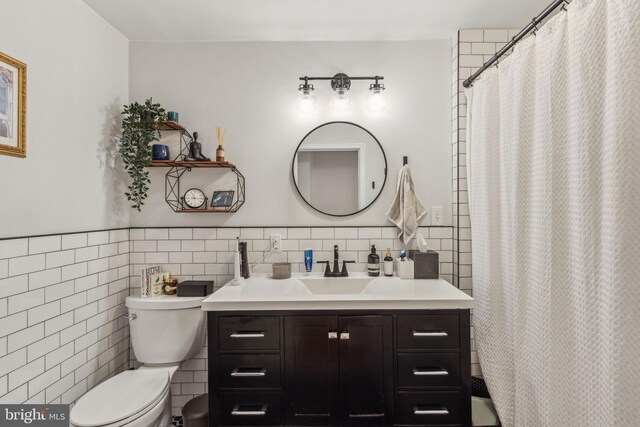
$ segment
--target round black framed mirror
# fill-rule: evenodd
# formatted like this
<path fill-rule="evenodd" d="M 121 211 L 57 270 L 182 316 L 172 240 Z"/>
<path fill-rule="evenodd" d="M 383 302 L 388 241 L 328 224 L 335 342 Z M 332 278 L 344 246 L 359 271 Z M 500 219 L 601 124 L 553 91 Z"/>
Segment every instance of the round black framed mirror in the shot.
<path fill-rule="evenodd" d="M 384 150 L 376 137 L 365 128 L 352 122 L 336 121 L 323 124 L 311 130 L 300 142 L 293 156 L 292 169 L 292 177 L 297 190 L 304 201 L 315 210 L 324 214 L 334 216 L 347 216 L 356 214 L 365 210 L 375 202 L 384 188 L 387 177 L 387 160 Z"/>

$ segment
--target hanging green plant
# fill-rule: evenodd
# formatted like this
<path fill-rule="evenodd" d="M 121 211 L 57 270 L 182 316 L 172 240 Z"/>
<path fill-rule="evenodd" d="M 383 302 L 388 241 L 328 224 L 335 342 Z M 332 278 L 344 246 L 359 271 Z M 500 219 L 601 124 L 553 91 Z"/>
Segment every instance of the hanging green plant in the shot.
<path fill-rule="evenodd" d="M 128 200 L 132 202 L 132 207 L 140 211 L 146 197 L 150 182 L 149 173 L 145 168 L 152 160 L 152 143 L 160 140 L 160 127 L 154 123 L 166 120 L 165 110 L 150 98 L 142 104 L 135 102 L 124 106 L 123 112 L 122 131 L 119 150 L 124 162 L 125 168 L 132 181 L 125 193 Z"/>

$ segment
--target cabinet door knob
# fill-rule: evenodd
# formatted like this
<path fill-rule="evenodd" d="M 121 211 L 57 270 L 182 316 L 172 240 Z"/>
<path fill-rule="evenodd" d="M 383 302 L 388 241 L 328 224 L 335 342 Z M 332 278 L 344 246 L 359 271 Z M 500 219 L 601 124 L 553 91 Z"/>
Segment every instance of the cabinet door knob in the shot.
<path fill-rule="evenodd" d="M 336 339 L 338 338 L 338 334 L 337 331 L 329 331 L 328 334 L 328 338 L 331 339 Z"/>
<path fill-rule="evenodd" d="M 350 336 L 348 332 L 341 332 L 340 335 L 340 339 L 343 340 L 349 340 L 350 338 Z"/>

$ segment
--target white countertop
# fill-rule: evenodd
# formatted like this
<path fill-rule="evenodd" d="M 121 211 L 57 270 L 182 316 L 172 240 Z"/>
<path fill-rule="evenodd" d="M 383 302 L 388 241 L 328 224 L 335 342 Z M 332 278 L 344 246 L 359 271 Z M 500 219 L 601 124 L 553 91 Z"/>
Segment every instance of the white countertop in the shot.
<path fill-rule="evenodd" d="M 395 277 L 383 277 L 373 278 L 366 284 L 368 276 L 364 273 L 353 273 L 347 278 L 323 278 L 321 274 L 294 274 L 290 279 L 276 280 L 266 275 L 255 275 L 245 280 L 243 284 L 236 286 L 226 285 L 203 301 L 202 309 L 206 311 L 248 311 L 366 309 L 384 310 L 459 309 L 469 309 L 474 307 L 474 299 L 442 279 L 424 280 L 419 279 L 405 280 Z M 351 293 L 341 293 L 352 287 L 356 289 Z M 332 294 L 331 286 L 338 290 Z M 311 292 L 310 287 L 316 290 Z"/>

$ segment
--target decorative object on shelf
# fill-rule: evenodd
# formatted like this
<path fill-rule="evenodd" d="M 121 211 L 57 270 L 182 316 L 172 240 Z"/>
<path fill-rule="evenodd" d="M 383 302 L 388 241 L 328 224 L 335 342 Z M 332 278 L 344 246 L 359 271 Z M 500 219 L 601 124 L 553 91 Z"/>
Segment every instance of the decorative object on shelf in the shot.
<path fill-rule="evenodd" d="M 146 197 L 150 182 L 148 175 L 150 173 L 144 169 L 150 162 L 152 157 L 152 151 L 151 144 L 160 139 L 160 125 L 150 125 L 145 123 L 145 112 L 153 111 L 157 120 L 161 121 L 165 119 L 165 111 L 159 103 L 154 103 L 151 97 L 142 104 L 135 102 L 124 106 L 123 112 L 124 118 L 122 122 L 122 135 L 120 141 L 119 151 L 123 159 L 125 169 L 133 181 L 125 194 L 128 200 L 132 202 L 132 207 L 140 211 Z"/>
<path fill-rule="evenodd" d="M 26 65 L 20 61 L 0 52 L 0 154 L 18 157 L 26 157 Z"/>
<path fill-rule="evenodd" d="M 350 77 L 343 73 L 339 73 L 331 77 L 314 77 L 304 76 L 298 78 L 305 83 L 299 84 L 298 93 L 298 109 L 304 112 L 309 112 L 314 110 L 317 105 L 317 100 L 314 86 L 308 81 L 319 80 L 325 80 L 330 81 L 335 96 L 332 102 L 332 108 L 339 110 L 345 110 L 349 108 L 350 102 L 349 92 L 352 80 L 372 80 L 375 82 L 369 85 L 368 108 L 372 111 L 383 111 L 386 107 L 386 100 L 384 95 L 385 87 L 379 81 L 384 79 L 383 76 L 361 77 Z"/>
<path fill-rule="evenodd" d="M 218 147 L 216 151 L 216 161 L 219 162 L 224 162 L 225 160 L 225 153 L 223 148 L 222 145 L 223 140 L 226 133 L 226 128 L 221 131 L 221 127 L 216 127 L 216 134 L 218 143 Z"/>
<path fill-rule="evenodd" d="M 179 113 L 174 111 L 170 111 L 168 112 L 167 113 L 167 120 L 171 121 L 175 121 L 177 124 L 179 121 Z"/>
<path fill-rule="evenodd" d="M 183 197 L 183 201 L 186 207 L 193 209 L 197 209 L 205 206 L 207 198 L 202 190 L 195 188 L 193 188 L 186 191 Z"/>
<path fill-rule="evenodd" d="M 215 191 L 212 198 L 211 207 L 228 207 L 232 206 L 235 192 L 236 191 L 231 190 L 227 191 Z"/>
<path fill-rule="evenodd" d="M 194 162 L 199 161 L 210 161 L 210 159 L 206 157 L 202 154 L 202 147 L 201 143 L 197 141 L 198 137 L 198 132 L 193 132 L 193 139 L 189 145 L 189 154 L 183 159 L 186 161 L 190 161 Z"/>
<path fill-rule="evenodd" d="M 145 110 L 143 113 L 143 121 L 146 122 L 154 122 L 157 116 L 155 111 L 151 110 Z"/>
<path fill-rule="evenodd" d="M 152 156 L 153 160 L 170 160 L 170 153 L 169 148 L 167 145 L 161 144 L 154 144 L 152 147 Z"/>

